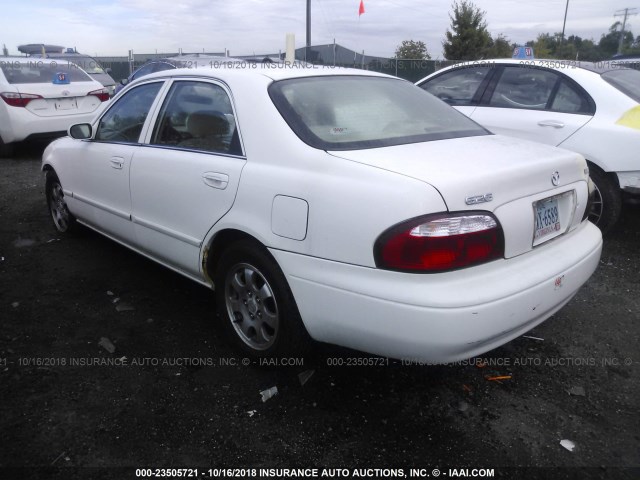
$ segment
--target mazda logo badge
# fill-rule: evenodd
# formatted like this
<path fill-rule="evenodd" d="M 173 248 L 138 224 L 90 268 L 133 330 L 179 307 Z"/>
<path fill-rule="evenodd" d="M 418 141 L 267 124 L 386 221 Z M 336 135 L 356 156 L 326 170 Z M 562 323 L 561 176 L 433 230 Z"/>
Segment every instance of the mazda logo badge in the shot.
<path fill-rule="evenodd" d="M 560 175 L 558 171 L 555 171 L 552 175 L 551 179 L 552 183 L 554 186 L 558 186 L 560 182 Z"/>

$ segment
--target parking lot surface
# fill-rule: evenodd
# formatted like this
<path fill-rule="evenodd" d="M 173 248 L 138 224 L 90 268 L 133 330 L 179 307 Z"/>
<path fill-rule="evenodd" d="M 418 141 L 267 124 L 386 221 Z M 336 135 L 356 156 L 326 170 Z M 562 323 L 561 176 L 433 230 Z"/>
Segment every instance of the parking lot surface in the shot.
<path fill-rule="evenodd" d="M 600 267 L 578 295 L 554 317 L 524 336 L 478 359 L 451 365 L 419 365 L 373 357 L 334 347 L 320 346 L 314 358 L 281 359 L 279 366 L 252 363 L 227 346 L 215 321 L 213 293 L 87 229 L 68 237 L 55 232 L 46 208 L 40 164 L 41 147 L 22 147 L 14 158 L 0 160 L 0 428 L 4 440 L 0 449 L 0 478 L 34 476 L 136 478 L 135 468 L 198 468 L 201 476 L 211 468 L 318 468 L 373 469 L 400 469 L 407 478 L 414 468 L 426 475 L 454 476 L 459 469 L 494 469 L 498 478 L 640 478 L 640 204 L 625 203 L 620 222 L 606 238 Z"/>

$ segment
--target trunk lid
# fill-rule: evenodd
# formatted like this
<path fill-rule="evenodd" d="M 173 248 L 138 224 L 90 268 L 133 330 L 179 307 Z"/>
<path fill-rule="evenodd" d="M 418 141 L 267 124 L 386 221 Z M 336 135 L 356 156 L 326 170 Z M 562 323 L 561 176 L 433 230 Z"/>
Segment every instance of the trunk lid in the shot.
<path fill-rule="evenodd" d="M 86 82 L 73 82 L 61 85 L 50 83 L 27 83 L 14 85 L 19 93 L 32 94 L 40 95 L 42 98 L 35 99 L 29 102 L 25 108 L 32 113 L 38 116 L 45 117 L 84 114 L 94 112 L 102 103 L 100 99 L 94 95 L 88 95 L 88 93 L 103 88 L 101 85 L 93 81 Z"/>
<path fill-rule="evenodd" d="M 577 226 L 586 207 L 587 197 L 587 180 L 586 161 L 578 154 L 559 148 L 499 135 L 488 135 L 353 151 L 333 151 L 328 153 L 336 156 L 393 172 L 426 182 L 439 191 L 450 211 L 492 211 L 502 225 L 505 236 L 505 255 L 509 257 L 520 254 Z M 554 205 L 561 211 L 561 228 L 536 239 L 536 215 L 538 211 L 535 203 L 564 193 Z"/>

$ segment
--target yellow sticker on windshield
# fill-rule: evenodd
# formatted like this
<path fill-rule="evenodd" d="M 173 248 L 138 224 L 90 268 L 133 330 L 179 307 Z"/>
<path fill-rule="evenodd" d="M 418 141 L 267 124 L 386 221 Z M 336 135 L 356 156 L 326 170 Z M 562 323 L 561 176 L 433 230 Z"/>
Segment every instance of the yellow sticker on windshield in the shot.
<path fill-rule="evenodd" d="M 616 123 L 616 124 L 640 130 L 640 106 L 637 106 L 624 113 L 620 119 Z"/>

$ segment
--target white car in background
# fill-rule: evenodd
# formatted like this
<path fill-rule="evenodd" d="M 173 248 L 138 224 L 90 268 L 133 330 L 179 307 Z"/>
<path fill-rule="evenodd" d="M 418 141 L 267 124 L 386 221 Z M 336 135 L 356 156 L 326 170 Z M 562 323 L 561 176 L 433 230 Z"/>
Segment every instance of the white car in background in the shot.
<path fill-rule="evenodd" d="M 78 66 L 65 62 L 61 64 L 54 60 L 25 57 L 0 57 L 0 156 L 10 156 L 14 142 L 37 138 L 52 138 L 65 135 L 72 124 L 92 120 L 104 102 L 109 101 L 109 92 L 98 82 L 92 79 Z"/>
<path fill-rule="evenodd" d="M 43 154 L 47 201 L 56 230 L 67 233 L 81 223 L 215 291 L 218 317 L 233 342 L 249 356 L 288 356 L 304 350 L 310 338 L 386 356 L 436 362 L 463 359 L 488 351 L 530 330 L 564 306 L 598 266 L 602 243 L 601 232 L 587 219 L 589 182 L 585 159 L 574 152 L 493 134 L 406 80 L 359 70 L 256 65 L 246 69 L 179 69 L 151 74 L 129 84 L 92 123 L 71 126 L 69 136 L 51 143 Z"/>
<path fill-rule="evenodd" d="M 596 195 L 589 218 L 605 232 L 616 223 L 620 214 L 623 192 L 640 196 L 640 71 L 625 68 L 621 62 L 609 61 L 595 63 L 561 60 L 507 60 L 503 59 L 464 63 L 443 69 L 417 82 L 420 87 L 440 98 L 494 133 L 518 137 L 564 148 L 580 153 L 588 162 L 591 177 L 596 186 Z"/>

